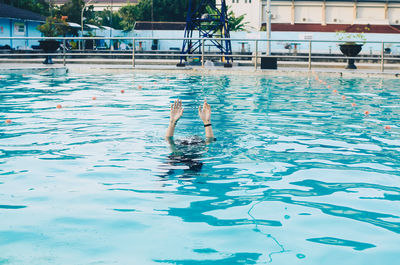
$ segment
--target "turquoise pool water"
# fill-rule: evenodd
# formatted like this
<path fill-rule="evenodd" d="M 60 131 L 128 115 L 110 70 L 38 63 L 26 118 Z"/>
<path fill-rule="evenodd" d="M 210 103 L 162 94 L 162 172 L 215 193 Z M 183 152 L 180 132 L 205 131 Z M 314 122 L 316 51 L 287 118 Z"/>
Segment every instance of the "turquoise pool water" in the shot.
<path fill-rule="evenodd" d="M 177 74 L 163 75 L 151 74 L 95 75 L 68 74 L 64 76 L 34 75 L 2 75 L 0 81 L 0 264 L 262 264 L 391 264 L 400 257 L 400 160 L 399 101 L 400 87 L 398 80 L 322 78 L 327 84 L 316 81 L 314 77 L 204 76 Z M 197 113 L 197 107 L 206 96 L 212 108 L 212 122 L 217 141 L 208 145 L 184 146 L 178 140 L 205 135 Z M 169 117 L 169 104 L 177 97 L 183 100 L 185 110 L 176 130 L 176 152 L 163 140 Z"/>

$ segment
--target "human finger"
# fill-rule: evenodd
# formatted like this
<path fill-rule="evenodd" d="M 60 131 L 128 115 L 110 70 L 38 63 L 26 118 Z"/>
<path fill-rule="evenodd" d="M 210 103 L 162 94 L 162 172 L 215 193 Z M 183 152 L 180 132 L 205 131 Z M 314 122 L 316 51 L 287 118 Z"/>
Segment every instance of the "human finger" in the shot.
<path fill-rule="evenodd" d="M 209 105 L 205 99 L 203 106 L 203 109 L 206 110 L 210 109 L 209 108 Z"/>

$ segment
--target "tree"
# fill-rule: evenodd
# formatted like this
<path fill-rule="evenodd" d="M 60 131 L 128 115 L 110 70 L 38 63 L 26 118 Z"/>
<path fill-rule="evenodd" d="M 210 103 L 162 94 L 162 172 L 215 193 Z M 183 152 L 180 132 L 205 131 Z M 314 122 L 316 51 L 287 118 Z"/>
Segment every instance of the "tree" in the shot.
<path fill-rule="evenodd" d="M 140 0 L 138 4 L 134 5 L 130 4 L 124 6 L 118 11 L 122 19 L 121 24 L 124 30 L 128 30 L 132 29 L 136 21 L 168 21 L 179 22 L 186 21 L 189 0 Z M 237 31 L 244 30 L 248 22 L 243 22 L 245 16 L 243 15 L 236 17 L 233 12 L 228 7 L 228 18 L 230 29 L 233 31 Z M 207 12 L 212 15 L 216 15 L 215 11 L 207 8 L 201 12 Z M 193 6 L 197 6 L 200 0 L 193 0 Z"/>
<path fill-rule="evenodd" d="M 231 8 L 228 5 L 227 10 L 228 22 L 230 31 L 244 31 L 246 30 L 246 26 L 250 23 L 248 22 L 243 22 L 245 15 L 243 15 L 236 17 L 233 11 L 229 9 Z M 209 7 L 207 7 L 206 10 L 207 13 L 212 16 L 216 16 L 218 15 L 217 12 Z"/>
<path fill-rule="evenodd" d="M 188 0 L 140 0 L 138 4 L 134 5 L 130 4 L 124 6 L 118 11 L 122 19 L 121 24 L 125 30 L 129 30 L 133 28 L 135 21 L 172 21 L 174 22 L 185 21 L 188 7 Z"/>
<path fill-rule="evenodd" d="M 68 25 L 63 19 L 55 17 L 50 16 L 46 18 L 46 23 L 43 24 L 38 26 L 37 29 L 41 32 L 42 32 L 45 37 L 53 37 L 62 36 L 66 34 L 68 29 Z"/>
<path fill-rule="evenodd" d="M 0 3 L 2 3 L 10 5 L 19 8 L 31 11 L 37 13 L 38 13 L 44 16 L 49 16 L 51 12 L 51 5 L 44 0 L 0 0 Z"/>
<path fill-rule="evenodd" d="M 69 22 L 74 22 L 80 24 L 81 22 L 81 13 L 84 6 L 84 1 L 82 0 L 71 0 L 63 4 L 57 11 L 56 9 L 56 14 L 62 16 L 67 16 Z M 84 12 L 84 17 L 85 17 L 89 16 L 88 12 L 87 10 L 85 14 Z"/>
<path fill-rule="evenodd" d="M 115 29 L 123 29 L 121 16 L 119 12 L 113 12 L 109 9 L 104 9 L 103 11 L 99 11 L 94 13 L 95 14 L 94 21 L 90 20 L 87 22 L 100 26 L 107 26 L 111 27 Z"/>
<path fill-rule="evenodd" d="M 139 9 L 134 5 L 129 4 L 124 6 L 119 10 L 119 14 L 121 18 L 122 19 L 120 23 L 123 29 L 126 30 L 132 30 L 136 21 L 137 21 L 140 16 L 138 13 L 139 13 Z"/>
<path fill-rule="evenodd" d="M 246 28 L 249 23 L 250 22 L 243 22 L 245 15 L 244 14 L 237 17 L 235 15 L 231 9 L 230 12 L 228 7 L 228 20 L 229 26 L 231 31 L 246 31 Z"/>

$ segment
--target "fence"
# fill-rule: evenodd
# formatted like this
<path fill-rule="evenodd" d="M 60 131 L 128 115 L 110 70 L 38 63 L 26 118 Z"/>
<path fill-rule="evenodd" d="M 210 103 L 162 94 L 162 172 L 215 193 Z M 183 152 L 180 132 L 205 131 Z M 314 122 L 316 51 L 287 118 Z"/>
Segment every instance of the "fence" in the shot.
<path fill-rule="evenodd" d="M 195 54 L 180 54 L 179 48 L 160 51 L 157 46 L 161 41 L 183 41 L 183 38 L 159 38 L 154 42 L 155 38 L 145 37 L 65 37 L 61 38 L 27 37 L 0 37 L 0 41 L 6 40 L 13 41 L 58 40 L 62 44 L 58 53 L 44 53 L 39 50 L 19 51 L 21 50 L 8 51 L 4 50 L 0 54 L 0 58 L 16 58 L 20 57 L 25 58 L 32 57 L 53 56 L 57 58 L 62 58 L 63 65 L 66 65 L 68 60 L 75 58 L 90 58 L 101 57 L 128 58 L 131 62 L 132 68 L 136 67 L 138 58 L 147 59 L 155 59 L 159 58 L 179 60 L 183 55 L 186 59 L 197 58 L 203 67 L 206 60 L 219 58 L 222 60 L 227 58 L 231 58 L 235 61 L 251 61 L 249 65 L 253 65 L 254 69 L 258 69 L 260 57 L 265 56 L 262 52 L 266 50 L 267 43 L 269 42 L 271 46 L 271 53 L 270 57 L 275 57 L 279 61 L 289 61 L 294 60 L 305 63 L 308 69 L 312 69 L 313 62 L 318 61 L 344 61 L 348 59 L 378 63 L 381 72 L 385 71 L 385 61 L 390 61 L 393 63 L 398 63 L 400 56 L 391 54 L 390 47 L 399 42 L 389 42 L 367 41 L 363 42 L 364 46 L 375 46 L 374 50 L 380 50 L 373 53 L 371 47 L 369 55 L 367 51 L 361 52 L 360 56 L 354 57 L 341 56 L 338 52 L 334 53 L 323 53 L 312 50 L 316 45 L 321 46 L 329 46 L 330 48 L 346 41 L 318 40 L 276 40 L 254 39 L 236 39 L 230 38 L 231 42 L 237 42 L 241 44 L 241 51 L 235 51 L 230 55 L 222 54 L 207 43 L 212 39 L 206 38 L 191 38 L 195 41 L 200 40 L 202 43 L 200 52 Z M 150 43 L 155 45 L 151 51 L 143 49 L 142 43 Z M 69 48 L 71 43 L 77 44 L 78 49 L 73 50 Z M 120 50 L 121 46 L 115 45 L 117 43 L 124 43 L 124 50 Z M 224 38 L 214 38 L 213 41 L 224 41 Z M 282 48 L 289 50 L 283 53 Z M 302 52 L 297 48 L 301 46 Z"/>

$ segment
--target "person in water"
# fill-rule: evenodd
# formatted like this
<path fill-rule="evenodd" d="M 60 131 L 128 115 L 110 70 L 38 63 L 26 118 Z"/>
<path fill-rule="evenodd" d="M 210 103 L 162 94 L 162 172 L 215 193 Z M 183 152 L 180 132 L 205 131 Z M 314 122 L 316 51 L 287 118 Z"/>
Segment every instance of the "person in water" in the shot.
<path fill-rule="evenodd" d="M 182 177 L 184 178 L 193 176 L 193 174 L 201 171 L 203 164 L 201 160 L 202 154 L 206 152 L 206 144 L 208 144 L 215 140 L 211 125 L 211 108 L 205 99 L 202 107 L 200 105 L 198 109 L 199 116 L 203 122 L 206 136 L 206 142 L 200 136 L 193 136 L 188 138 L 180 139 L 175 142 L 173 138 L 176 125 L 179 120 L 182 116 L 184 110 L 182 107 L 182 101 L 178 99 L 171 104 L 170 119 L 165 138 L 170 145 L 172 153 L 168 157 L 167 162 L 163 167 L 166 171 L 167 175 L 173 175 L 176 169 L 184 166 Z"/>
<path fill-rule="evenodd" d="M 171 104 L 170 120 L 169 125 L 167 129 L 166 136 L 167 141 L 171 140 L 172 136 L 173 137 L 176 125 L 182 115 L 184 110 L 182 107 L 182 101 L 178 99 L 176 99 L 173 104 Z M 211 107 L 210 107 L 205 98 L 203 105 L 198 107 L 199 118 L 200 117 L 204 124 L 205 129 L 206 139 L 209 139 L 214 140 L 214 136 L 212 128 L 211 119 Z"/>

